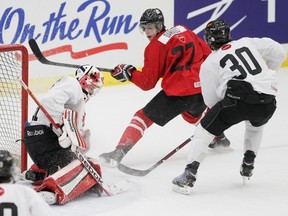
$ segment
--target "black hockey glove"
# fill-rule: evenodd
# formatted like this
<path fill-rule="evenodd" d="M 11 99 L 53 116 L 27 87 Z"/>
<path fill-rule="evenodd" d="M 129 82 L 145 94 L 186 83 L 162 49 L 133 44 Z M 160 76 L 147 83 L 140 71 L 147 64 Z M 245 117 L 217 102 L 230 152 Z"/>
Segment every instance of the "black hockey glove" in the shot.
<path fill-rule="evenodd" d="M 116 79 L 122 82 L 124 82 L 128 80 L 129 82 L 131 79 L 131 77 L 134 70 L 135 72 L 136 68 L 134 66 L 126 64 L 118 64 L 114 69 L 114 70 L 115 71 L 111 72 L 111 76 Z"/>

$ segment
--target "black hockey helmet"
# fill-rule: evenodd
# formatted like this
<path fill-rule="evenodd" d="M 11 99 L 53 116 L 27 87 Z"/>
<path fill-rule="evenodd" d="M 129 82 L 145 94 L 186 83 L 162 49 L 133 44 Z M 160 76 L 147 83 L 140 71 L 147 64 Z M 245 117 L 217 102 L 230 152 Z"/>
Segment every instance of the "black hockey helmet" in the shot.
<path fill-rule="evenodd" d="M 230 27 L 222 20 L 213 20 L 208 23 L 204 31 L 204 38 L 206 42 L 210 47 L 212 50 L 216 50 L 220 48 L 223 45 L 231 41 L 232 41 L 232 39 L 230 33 Z"/>
<path fill-rule="evenodd" d="M 164 31 L 165 29 L 164 21 L 164 17 L 162 12 L 160 9 L 156 8 L 151 8 L 153 9 L 147 9 L 142 15 L 140 19 L 140 27 L 143 31 L 147 25 L 150 24 L 155 24 L 155 28 L 156 27 L 158 32 Z"/>
<path fill-rule="evenodd" d="M 13 178 L 14 166 L 14 160 L 12 156 L 9 151 L 5 150 L 0 150 L 0 181 L 8 179 Z"/>

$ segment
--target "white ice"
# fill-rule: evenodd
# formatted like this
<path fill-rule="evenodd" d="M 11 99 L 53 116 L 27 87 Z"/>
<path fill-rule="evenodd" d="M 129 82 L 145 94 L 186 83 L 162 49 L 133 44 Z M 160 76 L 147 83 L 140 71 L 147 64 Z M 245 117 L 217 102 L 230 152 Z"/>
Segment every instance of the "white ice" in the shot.
<path fill-rule="evenodd" d="M 278 106 L 276 113 L 266 127 L 261 147 L 255 163 L 255 173 L 247 184 L 243 186 L 242 179 L 239 173 L 240 166 L 243 156 L 243 144 L 244 128 L 243 122 L 227 130 L 226 134 L 231 142 L 232 151 L 216 151 L 210 150 L 204 161 L 200 166 L 196 183 L 190 195 L 184 195 L 173 192 L 171 181 L 184 170 L 188 146 L 186 146 L 146 176 L 142 177 L 129 176 L 115 169 L 102 167 L 103 177 L 106 183 L 113 184 L 125 179 L 129 181 L 129 187 L 127 192 L 114 196 L 103 196 L 99 198 L 92 194 L 87 195 L 61 206 L 52 206 L 55 215 L 70 216 L 133 216 L 162 215 L 170 216 L 179 215 L 210 216 L 242 216 L 246 215 L 275 216 L 288 216 L 288 146 L 286 134 L 288 127 L 287 101 L 288 87 L 288 69 L 281 69 L 278 74 L 280 81 L 279 85 Z M 91 140 L 92 145 L 88 156 L 98 158 L 99 154 L 113 150 L 134 113 L 145 105 L 160 89 L 159 83 L 154 89 L 145 93 L 133 85 L 129 85 L 113 87 L 104 87 L 97 96 L 87 103 L 87 127 L 91 129 L 92 135 Z M 154 125 L 146 131 L 144 136 L 141 140 L 126 156 L 122 162 L 126 165 L 139 169 L 146 169 L 150 167 L 178 145 L 192 135 L 195 127 L 185 122 L 181 117 L 177 117 L 164 127 Z M 30 106 L 33 113 L 35 105 L 31 101 Z"/>

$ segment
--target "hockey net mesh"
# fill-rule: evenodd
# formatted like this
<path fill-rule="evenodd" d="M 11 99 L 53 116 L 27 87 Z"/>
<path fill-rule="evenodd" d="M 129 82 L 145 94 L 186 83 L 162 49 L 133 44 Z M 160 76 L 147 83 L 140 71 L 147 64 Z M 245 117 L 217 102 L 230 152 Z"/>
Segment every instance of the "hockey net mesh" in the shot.
<path fill-rule="evenodd" d="M 27 110 L 25 106 L 27 98 L 23 97 L 23 93 L 21 85 L 18 80 L 18 78 L 23 79 L 23 75 L 27 76 L 28 71 L 23 71 L 23 52 L 14 47 L 13 46 L 14 50 L 9 50 L 9 48 L 4 49 L 0 46 L 0 113 L 0 120 L 1 124 L 0 129 L 0 141 L 1 149 L 8 150 L 14 156 L 18 170 L 24 169 L 26 165 L 24 164 L 26 155 L 23 155 L 23 145 L 21 140 L 23 139 L 23 134 L 24 120 L 27 115 Z"/>

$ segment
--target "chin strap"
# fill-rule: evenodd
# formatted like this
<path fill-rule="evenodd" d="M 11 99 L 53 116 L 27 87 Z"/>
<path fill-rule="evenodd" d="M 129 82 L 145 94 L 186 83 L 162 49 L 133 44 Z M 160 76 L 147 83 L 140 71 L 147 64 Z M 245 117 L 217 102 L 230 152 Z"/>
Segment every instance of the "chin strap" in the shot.
<path fill-rule="evenodd" d="M 90 95 L 88 93 L 85 89 L 82 89 L 83 93 L 83 97 L 85 102 L 86 102 L 90 99 Z"/>

